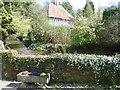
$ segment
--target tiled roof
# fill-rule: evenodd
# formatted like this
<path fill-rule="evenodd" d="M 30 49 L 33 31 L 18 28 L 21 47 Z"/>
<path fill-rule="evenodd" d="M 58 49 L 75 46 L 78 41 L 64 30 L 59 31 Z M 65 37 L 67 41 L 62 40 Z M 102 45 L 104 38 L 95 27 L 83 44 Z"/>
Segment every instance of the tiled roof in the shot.
<path fill-rule="evenodd" d="M 47 11 L 48 17 L 58 18 L 63 19 L 69 20 L 73 19 L 73 16 L 66 11 L 61 5 L 58 5 L 51 3 L 48 5 Z"/>

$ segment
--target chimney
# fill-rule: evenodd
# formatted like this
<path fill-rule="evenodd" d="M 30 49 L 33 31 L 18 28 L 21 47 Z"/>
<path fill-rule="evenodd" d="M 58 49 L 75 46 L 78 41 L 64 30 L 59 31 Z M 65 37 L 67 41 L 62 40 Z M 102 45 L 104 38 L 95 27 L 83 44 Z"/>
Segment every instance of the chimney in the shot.
<path fill-rule="evenodd" d="M 53 0 L 52 3 L 56 5 L 56 6 L 59 5 L 59 0 Z"/>

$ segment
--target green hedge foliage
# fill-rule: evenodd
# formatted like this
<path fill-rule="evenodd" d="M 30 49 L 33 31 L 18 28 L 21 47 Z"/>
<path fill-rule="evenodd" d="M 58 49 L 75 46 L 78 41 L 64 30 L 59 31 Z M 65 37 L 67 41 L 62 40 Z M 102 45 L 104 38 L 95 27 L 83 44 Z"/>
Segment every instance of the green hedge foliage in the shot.
<path fill-rule="evenodd" d="M 102 78 L 108 78 L 112 83 L 113 84 L 120 84 L 120 81 L 118 81 L 120 78 L 119 79 L 120 69 L 120 57 L 114 56 L 97 55 L 81 54 L 59 54 L 47 55 L 35 56 L 31 56 L 17 55 L 11 54 L 7 52 L 8 53 L 4 52 L 6 53 L 0 53 L 1 54 L 3 55 L 3 59 L 5 62 L 9 62 L 15 69 L 19 71 L 26 70 L 31 71 L 48 72 L 53 73 L 54 70 L 60 69 L 59 66 L 73 66 L 78 67 L 78 71 L 80 69 L 86 69 L 90 70 L 90 69 L 94 70 L 95 75 L 94 79 L 95 77 L 98 81 L 98 83 L 101 79 Z"/>

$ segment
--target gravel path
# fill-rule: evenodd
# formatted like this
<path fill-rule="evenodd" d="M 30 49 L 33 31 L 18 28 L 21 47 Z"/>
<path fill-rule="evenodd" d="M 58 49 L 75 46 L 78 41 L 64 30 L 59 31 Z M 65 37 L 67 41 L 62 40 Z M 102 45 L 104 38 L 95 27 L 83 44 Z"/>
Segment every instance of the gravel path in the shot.
<path fill-rule="evenodd" d="M 46 87 L 41 87 L 40 86 L 39 87 L 33 84 L 27 84 L 26 86 L 25 84 L 16 81 L 2 81 L 0 80 L 0 90 L 3 88 L 10 88 L 10 90 L 17 90 L 17 88 L 31 88 L 34 89 L 34 88 L 46 88 Z M 93 84 L 92 86 L 88 86 L 88 85 L 81 85 L 81 84 L 65 84 L 63 83 L 63 84 L 50 84 L 47 86 L 48 89 L 52 88 L 53 89 L 53 88 L 91 88 L 91 89 L 94 89 L 99 87 L 99 88 L 103 88 L 102 86 L 96 86 L 96 85 L 94 86 Z M 117 88 L 120 88 L 120 86 L 117 86 Z M 14 89 L 13 88 L 14 88 Z M 4 90 L 4 89 L 3 90 Z M 6 89 L 5 90 L 6 90 Z"/>
<path fill-rule="evenodd" d="M 1 81 L 0 79 L 0 90 L 3 88 L 40 88 L 42 87 L 38 87 L 35 85 L 31 84 L 27 85 L 27 87 L 23 84 L 19 82 L 13 81 Z M 79 84 L 51 84 L 46 87 L 48 88 L 82 88 L 84 87 Z"/>
<path fill-rule="evenodd" d="M 0 80 L 0 90 L 3 88 L 16 88 L 20 86 L 20 83 L 15 81 L 4 81 Z"/>
<path fill-rule="evenodd" d="M 16 90 L 17 90 L 17 88 L 43 88 L 47 88 L 45 87 L 37 86 L 33 84 L 25 84 L 15 81 L 0 81 L 0 90 L 3 88 L 14 88 L 15 89 L 16 88 Z M 92 87 L 88 87 L 87 85 L 75 84 L 66 84 L 62 83 L 64 84 L 49 84 L 47 87 L 48 89 L 53 88 L 94 88 Z"/>

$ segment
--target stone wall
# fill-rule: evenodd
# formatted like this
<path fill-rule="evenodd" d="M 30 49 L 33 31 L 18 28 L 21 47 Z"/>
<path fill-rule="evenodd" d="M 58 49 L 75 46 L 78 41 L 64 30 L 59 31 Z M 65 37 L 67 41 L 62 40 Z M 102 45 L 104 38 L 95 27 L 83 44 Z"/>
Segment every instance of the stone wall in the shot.
<path fill-rule="evenodd" d="M 65 64 L 61 64 L 64 62 L 61 62 L 60 58 L 54 57 L 56 58 L 53 58 L 52 57 L 52 56 L 50 56 L 51 58 L 46 58 L 48 59 L 45 59 L 45 65 L 44 62 L 40 62 L 39 59 L 44 60 L 39 57 L 43 57 L 44 58 L 49 57 L 47 56 L 38 56 L 32 55 L 34 56 L 30 55 L 20 55 L 14 50 L 7 50 L 3 52 L 7 53 L 7 58 L 11 58 L 15 57 L 17 62 L 18 63 L 13 62 L 9 62 L 10 59 L 6 60 L 5 59 L 3 56 L 3 78 L 6 79 L 13 80 L 17 80 L 16 77 L 19 72 L 27 70 L 31 72 L 31 67 L 27 67 L 27 63 L 32 62 L 34 62 L 29 64 L 31 65 L 33 64 L 33 66 L 32 70 L 36 71 L 34 70 L 37 70 L 33 68 L 36 68 L 37 66 L 38 65 L 34 63 L 35 60 L 37 60 L 39 61 L 35 63 L 40 63 L 41 63 L 41 65 L 45 66 L 44 69 L 44 70 L 42 68 L 38 69 L 41 71 L 42 69 L 43 71 L 48 72 L 50 72 L 51 76 L 51 78 L 50 82 L 56 83 L 60 82 L 58 83 L 73 83 L 90 84 L 96 84 L 98 83 L 98 78 L 96 77 L 95 70 L 94 70 L 91 68 L 85 67 L 87 68 L 79 69 L 77 65 L 72 66 Z M 100 81 L 101 79 L 101 84 L 111 84 L 112 80 L 107 76 L 103 76 L 99 78 Z M 115 80 L 114 82 L 118 84 L 120 83 L 120 76 L 119 78 L 120 73 L 117 73 L 114 80 Z M 23 65 L 24 66 L 20 66 L 20 61 L 21 60 L 28 60 L 24 64 L 22 61 Z M 38 59 L 34 59 L 33 57 L 37 58 Z M 20 60 L 18 60 L 17 58 L 21 59 Z M 29 59 L 29 58 L 33 58 L 31 59 L 33 60 Z M 55 60 L 51 60 L 51 59 L 52 58 L 53 59 Z M 34 64 L 35 64 L 35 65 L 34 67 Z M 23 58 L 24 57 L 26 58 Z"/>
<path fill-rule="evenodd" d="M 51 77 L 50 82 L 55 83 L 79 83 L 83 84 L 87 83 L 89 84 L 93 83 L 91 84 L 95 84 L 97 83 L 97 79 L 95 79 L 95 75 L 93 70 L 91 69 L 92 70 L 88 69 L 78 69 L 77 67 L 67 66 L 59 66 L 59 69 L 52 70 L 54 69 L 52 67 L 51 69 L 51 64 L 49 63 L 47 68 L 45 69 L 48 70 L 48 69 L 53 72 L 49 73 L 51 74 Z M 4 71 L 3 78 L 6 79 L 11 80 L 15 80 L 18 78 L 16 77 L 18 73 L 22 71 L 27 70 L 25 67 L 23 70 L 16 70 L 11 64 L 6 62 L 4 66 Z"/>

